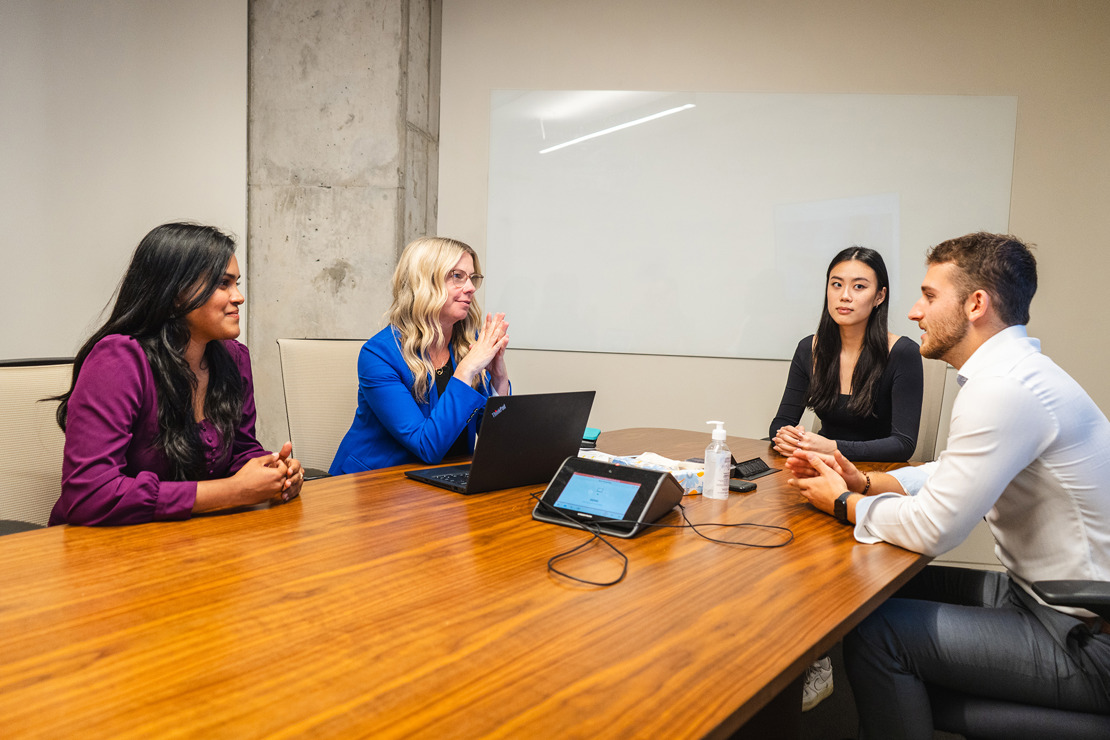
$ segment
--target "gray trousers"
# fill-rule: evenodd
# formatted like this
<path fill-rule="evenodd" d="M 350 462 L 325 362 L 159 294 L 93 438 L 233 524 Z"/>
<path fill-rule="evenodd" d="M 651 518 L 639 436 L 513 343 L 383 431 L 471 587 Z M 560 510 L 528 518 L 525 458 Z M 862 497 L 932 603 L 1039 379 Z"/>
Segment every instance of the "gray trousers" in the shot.
<path fill-rule="evenodd" d="M 1004 573 L 930 566 L 868 617 L 844 639 L 845 666 L 859 712 L 861 737 L 886 740 L 933 737 L 933 725 L 927 685 L 935 685 L 959 692 L 1023 703 L 1078 711 L 1110 712 L 1110 635 L 1095 633 L 1082 621 L 1039 604 Z"/>

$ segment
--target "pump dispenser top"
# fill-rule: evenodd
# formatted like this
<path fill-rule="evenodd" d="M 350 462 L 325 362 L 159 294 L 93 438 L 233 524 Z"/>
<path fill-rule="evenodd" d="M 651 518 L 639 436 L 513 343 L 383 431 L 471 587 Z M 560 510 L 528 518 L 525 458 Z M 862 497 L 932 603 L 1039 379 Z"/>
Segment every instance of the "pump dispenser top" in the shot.
<path fill-rule="evenodd" d="M 724 426 L 725 422 L 719 421 L 707 421 L 706 424 L 714 424 L 718 426 L 712 431 L 712 440 L 725 440 L 727 435 Z"/>

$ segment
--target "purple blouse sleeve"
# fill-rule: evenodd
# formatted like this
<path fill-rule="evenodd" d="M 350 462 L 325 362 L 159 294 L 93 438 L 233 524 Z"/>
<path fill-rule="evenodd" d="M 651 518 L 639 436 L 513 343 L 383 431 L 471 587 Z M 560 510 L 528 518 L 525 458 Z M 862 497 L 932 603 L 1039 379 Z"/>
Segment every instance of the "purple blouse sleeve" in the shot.
<path fill-rule="evenodd" d="M 248 348 L 235 340 L 228 340 L 224 343 L 239 369 L 243 384 L 243 414 L 232 444 L 229 474 L 233 474 L 243 467 L 250 459 L 269 454 L 257 440 L 255 430 L 257 416 L 253 388 L 253 379 Z"/>
<path fill-rule="evenodd" d="M 51 514 L 49 524 L 116 525 L 189 518 L 196 496 L 197 482 L 162 481 L 159 475 L 165 473 L 165 462 L 152 444 L 157 432 L 156 392 L 150 366 L 138 342 L 130 337 L 112 335 L 98 342 L 85 360 L 69 401 L 64 457 L 61 495 Z"/>

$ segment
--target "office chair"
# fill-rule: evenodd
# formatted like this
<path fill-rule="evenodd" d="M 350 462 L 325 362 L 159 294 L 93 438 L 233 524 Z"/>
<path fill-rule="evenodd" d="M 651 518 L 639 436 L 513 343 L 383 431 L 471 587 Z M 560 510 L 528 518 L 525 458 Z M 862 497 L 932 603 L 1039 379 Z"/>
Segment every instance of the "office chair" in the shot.
<path fill-rule="evenodd" d="M 932 687 L 930 693 L 935 729 L 962 735 L 970 740 L 1039 740 L 1046 737 L 1055 740 L 1103 740 L 1110 737 L 1110 715 L 1068 711 L 961 694 Z M 1040 581 L 1032 584 L 1033 591 L 1047 604 L 1086 608 L 1110 622 L 1110 582 L 1096 581 Z"/>
<path fill-rule="evenodd" d="M 952 404 L 958 387 L 953 376 L 952 382 L 948 383 L 948 364 L 944 361 L 923 358 L 923 393 L 920 422 L 916 446 L 910 462 L 929 462 L 935 459 L 945 447 Z"/>
<path fill-rule="evenodd" d="M 55 420 L 56 403 L 38 401 L 45 397 L 57 395 L 68 389 L 72 370 L 72 359 L 0 360 L 0 449 L 4 452 L 8 478 L 0 493 L 0 535 L 44 527 L 47 523 L 51 509 L 59 497 L 64 443 L 64 435 Z"/>
<path fill-rule="evenodd" d="M 281 338 L 277 340 L 290 435 L 295 456 L 304 467 L 306 479 L 326 477 L 340 442 L 352 423 L 357 405 L 358 380 L 357 369 L 358 354 L 365 340 Z"/>

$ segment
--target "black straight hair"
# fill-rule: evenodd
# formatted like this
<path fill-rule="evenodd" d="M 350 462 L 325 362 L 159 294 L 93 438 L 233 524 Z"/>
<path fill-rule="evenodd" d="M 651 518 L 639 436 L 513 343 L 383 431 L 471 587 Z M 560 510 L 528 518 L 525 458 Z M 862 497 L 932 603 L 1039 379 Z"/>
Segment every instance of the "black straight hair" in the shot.
<path fill-rule="evenodd" d="M 877 251 L 866 247 L 854 246 L 840 251 L 831 261 L 826 272 L 826 296 L 823 304 L 813 351 L 813 370 L 805 404 L 814 409 L 818 416 L 828 413 L 836 407 L 840 394 L 840 356 L 842 348 L 839 327 L 828 311 L 827 288 L 832 269 L 838 264 L 849 261 L 863 262 L 875 272 L 877 282 L 876 291 L 887 289 L 886 299 L 872 310 L 869 315 L 861 352 L 852 375 L 851 394 L 847 407 L 848 413 L 865 418 L 875 416 L 875 397 L 889 358 L 888 325 L 889 279 L 884 260 Z"/>
<path fill-rule="evenodd" d="M 55 419 L 65 431 L 69 401 L 86 357 L 100 340 L 111 334 L 129 335 L 139 342 L 151 366 L 157 392 L 159 433 L 156 445 L 166 455 L 173 480 L 199 480 L 206 465 L 194 413 L 193 398 L 199 383 L 184 357 L 190 336 L 185 316 L 208 301 L 223 278 L 236 246 L 233 238 L 214 227 L 190 223 L 170 223 L 156 227 L 141 240 L 116 291 L 115 301 L 108 320 L 87 340 L 75 357 L 69 391 L 50 400 L 60 400 Z M 204 352 L 209 375 L 203 415 L 218 429 L 224 450 L 229 449 L 243 414 L 243 389 L 239 369 L 221 341 L 209 341 Z"/>

